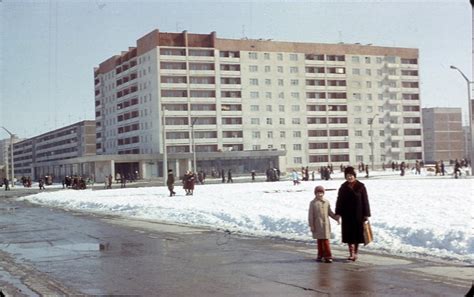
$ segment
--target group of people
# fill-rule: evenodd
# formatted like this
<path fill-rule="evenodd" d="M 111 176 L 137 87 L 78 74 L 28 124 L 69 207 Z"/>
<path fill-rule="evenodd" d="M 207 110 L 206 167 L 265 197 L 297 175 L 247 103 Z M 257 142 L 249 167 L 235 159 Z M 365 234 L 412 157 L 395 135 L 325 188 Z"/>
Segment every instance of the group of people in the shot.
<path fill-rule="evenodd" d="M 183 185 L 183 189 L 184 189 L 187 196 L 191 196 L 193 195 L 196 181 L 196 174 L 188 169 L 184 175 L 182 181 Z M 176 195 L 176 192 L 174 191 L 175 177 L 172 169 L 169 169 L 168 172 L 166 183 L 171 197 Z"/>
<path fill-rule="evenodd" d="M 353 167 L 349 166 L 344 169 L 345 181 L 339 188 L 336 203 L 335 212 L 332 211 L 329 201 L 324 198 L 325 190 L 323 186 L 317 186 L 314 191 L 315 198 L 310 202 L 308 216 L 308 222 L 313 238 L 317 240 L 317 256 L 316 261 L 321 262 L 332 263 L 333 260 L 329 242 L 331 231 L 329 217 L 341 224 L 342 242 L 347 244 L 349 253 L 348 261 L 357 261 L 359 244 L 364 243 L 364 225 L 368 220 L 371 215 L 368 197 L 366 188 L 364 184 L 357 180 L 357 175 Z"/>

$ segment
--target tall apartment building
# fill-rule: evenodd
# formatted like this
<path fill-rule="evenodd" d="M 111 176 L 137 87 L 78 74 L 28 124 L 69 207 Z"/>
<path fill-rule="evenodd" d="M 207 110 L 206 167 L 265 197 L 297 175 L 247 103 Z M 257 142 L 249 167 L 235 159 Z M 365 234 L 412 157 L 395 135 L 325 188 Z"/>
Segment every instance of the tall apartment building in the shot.
<path fill-rule="evenodd" d="M 278 166 L 283 170 L 305 166 L 316 168 L 329 164 L 350 164 L 374 162 L 376 166 L 393 161 L 413 162 L 423 157 L 417 49 L 351 44 L 332 44 L 284 42 L 265 40 L 238 40 L 217 38 L 216 34 L 165 33 L 155 30 L 137 40 L 137 45 L 103 62 L 94 70 L 97 137 L 97 154 L 163 154 L 164 141 L 168 154 L 189 154 L 196 151 L 198 168 L 215 167 L 221 160 L 220 152 L 233 154 L 231 158 L 244 160 L 264 153 L 275 152 L 271 157 L 278 157 Z"/>
<path fill-rule="evenodd" d="M 424 146 L 425 161 L 430 162 L 439 161 L 441 160 L 446 161 L 466 158 L 464 143 L 464 134 L 462 124 L 462 112 L 461 108 L 422 108 L 422 115 Z"/>

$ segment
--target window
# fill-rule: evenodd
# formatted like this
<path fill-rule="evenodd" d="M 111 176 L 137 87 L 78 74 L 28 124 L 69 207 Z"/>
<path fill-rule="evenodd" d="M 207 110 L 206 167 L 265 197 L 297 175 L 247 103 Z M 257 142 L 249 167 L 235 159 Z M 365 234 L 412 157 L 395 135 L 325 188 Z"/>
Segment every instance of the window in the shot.
<path fill-rule="evenodd" d="M 298 73 L 299 72 L 298 67 L 290 67 L 290 73 Z"/>
<path fill-rule="evenodd" d="M 299 99 L 300 97 L 298 92 L 292 92 L 291 95 L 292 98 L 295 99 Z"/>
<path fill-rule="evenodd" d="M 266 105 L 266 110 L 267 112 L 271 112 L 272 110 L 272 105 Z"/>
<path fill-rule="evenodd" d="M 260 131 L 252 131 L 252 138 L 255 139 L 259 139 L 261 134 L 260 135 Z"/>
<path fill-rule="evenodd" d="M 255 92 L 250 92 L 250 96 L 252 99 L 256 99 L 259 98 L 259 92 L 257 92 L 253 91 Z"/>
<path fill-rule="evenodd" d="M 252 72 L 257 72 L 258 70 L 258 66 L 256 65 L 249 65 L 249 71 Z"/>
<path fill-rule="evenodd" d="M 355 132 L 355 136 L 362 137 L 363 135 L 362 130 L 356 130 Z"/>
<path fill-rule="evenodd" d="M 272 93 L 270 92 L 266 92 L 265 94 L 265 98 L 270 99 L 272 98 Z"/>
<path fill-rule="evenodd" d="M 301 138 L 301 131 L 293 131 L 293 137 L 296 138 Z"/>
<path fill-rule="evenodd" d="M 264 72 L 270 72 L 271 70 L 271 66 L 265 66 L 264 70 L 266 71 Z"/>
<path fill-rule="evenodd" d="M 376 59 L 376 63 L 379 64 L 383 63 L 382 62 L 382 58 L 381 57 L 377 57 Z"/>
<path fill-rule="evenodd" d="M 281 125 L 285 125 L 285 118 L 281 118 L 280 117 L 279 122 Z"/>
<path fill-rule="evenodd" d="M 259 106 L 257 105 L 251 105 L 250 108 L 251 111 L 259 111 Z"/>
<path fill-rule="evenodd" d="M 267 138 L 272 139 L 273 137 L 273 131 L 267 131 Z"/>
<path fill-rule="evenodd" d="M 285 95 L 284 97 L 284 92 L 280 92 L 278 95 L 278 98 L 283 99 L 284 99 Z"/>
<path fill-rule="evenodd" d="M 278 84 L 279 86 L 283 86 L 284 84 L 284 80 L 282 79 L 278 79 Z"/>
<path fill-rule="evenodd" d="M 366 88 L 372 88 L 372 84 L 371 81 L 367 81 L 366 84 Z"/>
<path fill-rule="evenodd" d="M 297 61 L 298 59 L 298 55 L 296 54 L 291 54 L 289 55 L 290 61 Z"/>
<path fill-rule="evenodd" d="M 270 58 L 270 53 L 264 53 L 264 58 L 265 60 L 269 60 Z"/>
<path fill-rule="evenodd" d="M 253 145 L 252 148 L 252 150 L 260 150 L 261 148 L 261 146 L 259 145 Z"/>
<path fill-rule="evenodd" d="M 359 57 L 357 56 L 352 56 L 351 61 L 354 63 L 359 63 L 360 61 Z"/>
<path fill-rule="evenodd" d="M 366 74 L 366 75 L 371 76 L 371 69 L 367 69 L 365 70 Z"/>
<path fill-rule="evenodd" d="M 385 144 L 386 143 L 382 142 L 379 144 L 380 148 L 385 148 Z"/>
<path fill-rule="evenodd" d="M 293 160 L 294 163 L 297 164 L 302 164 L 302 158 L 300 157 L 294 157 Z"/>
<path fill-rule="evenodd" d="M 367 95 L 367 100 L 371 101 L 372 99 L 372 94 L 367 94 L 366 97 Z"/>
<path fill-rule="evenodd" d="M 292 124 L 296 125 L 300 125 L 301 123 L 301 119 L 299 118 L 292 118 Z"/>
<path fill-rule="evenodd" d="M 370 113 L 373 111 L 373 107 L 371 106 L 367 106 L 366 110 L 369 114 Z"/>
<path fill-rule="evenodd" d="M 277 56 L 277 60 L 282 61 L 283 59 L 283 54 L 282 53 L 278 53 Z"/>
<path fill-rule="evenodd" d="M 265 79 L 265 85 L 271 85 L 271 79 Z"/>
<path fill-rule="evenodd" d="M 360 118 L 354 118 L 354 124 L 361 124 L 362 123 L 362 119 Z"/>
<path fill-rule="evenodd" d="M 292 111 L 295 112 L 299 112 L 300 110 L 300 106 L 298 105 L 292 105 Z"/>
<path fill-rule="evenodd" d="M 302 145 L 300 144 L 293 144 L 293 150 L 297 151 L 301 151 L 302 149 Z"/>
<path fill-rule="evenodd" d="M 249 52 L 249 59 L 257 59 L 258 57 L 258 53 L 254 52 Z"/>
<path fill-rule="evenodd" d="M 364 160 L 362 155 L 356 155 L 356 161 L 359 162 L 363 162 Z"/>
<path fill-rule="evenodd" d="M 283 67 L 284 66 L 277 66 L 277 72 L 282 73 L 284 72 Z"/>
<path fill-rule="evenodd" d="M 379 130 L 379 136 L 385 136 L 385 131 L 383 130 Z"/>
<path fill-rule="evenodd" d="M 280 131 L 280 138 L 286 138 L 286 132 L 284 131 Z"/>
<path fill-rule="evenodd" d="M 285 110 L 285 106 L 283 105 L 279 105 L 279 110 L 280 112 L 284 112 Z"/>
<path fill-rule="evenodd" d="M 361 106 L 355 106 L 354 109 L 355 112 L 361 112 L 361 108 L 362 110 Z"/>
<path fill-rule="evenodd" d="M 353 68 L 352 70 L 352 74 L 355 75 L 360 75 L 360 69 L 356 68 Z"/>
<path fill-rule="evenodd" d="M 292 86 L 296 86 L 299 85 L 299 80 L 297 79 L 291 79 L 290 83 Z"/>
<path fill-rule="evenodd" d="M 365 62 L 366 64 L 370 64 L 371 62 L 371 58 L 369 57 L 365 57 Z"/>
<path fill-rule="evenodd" d="M 357 100 L 361 100 L 361 94 L 359 93 L 353 93 L 353 99 Z"/>
<path fill-rule="evenodd" d="M 260 119 L 258 118 L 251 118 L 251 124 L 254 125 L 259 125 L 260 123 Z"/>
<path fill-rule="evenodd" d="M 258 79 L 254 78 L 253 78 L 249 80 L 250 85 L 252 85 L 257 86 L 258 84 Z"/>
<path fill-rule="evenodd" d="M 266 124 L 268 125 L 272 125 L 272 118 L 266 118 Z"/>
<path fill-rule="evenodd" d="M 361 143 L 356 143 L 355 147 L 357 148 L 355 149 L 363 149 L 363 144 Z"/>

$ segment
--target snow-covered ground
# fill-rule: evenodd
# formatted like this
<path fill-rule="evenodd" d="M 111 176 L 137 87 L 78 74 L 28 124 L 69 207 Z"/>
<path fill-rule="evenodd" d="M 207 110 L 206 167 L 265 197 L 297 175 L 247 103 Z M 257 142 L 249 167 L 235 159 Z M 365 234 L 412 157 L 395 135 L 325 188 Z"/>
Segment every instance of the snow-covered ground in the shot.
<path fill-rule="evenodd" d="M 278 237 L 290 240 L 313 242 L 307 223 L 307 214 L 309 203 L 313 198 L 313 190 L 315 186 L 322 185 L 327 189 L 326 196 L 334 210 L 337 194 L 337 190 L 343 181 L 341 173 L 336 173 L 333 180 L 325 181 L 320 180 L 304 182 L 294 187 L 292 181 L 197 185 L 193 196 L 186 196 L 179 183 L 175 188 L 177 196 L 169 197 L 167 187 L 149 187 L 105 190 L 64 190 L 52 192 L 45 192 L 20 198 L 38 204 L 69 209 L 110 214 L 115 214 L 143 219 L 207 227 L 258 236 Z M 362 249 L 413 257 L 440 258 L 474 263 L 474 242 L 473 233 L 474 213 L 473 208 L 474 178 L 465 178 L 455 179 L 451 176 L 437 177 L 424 171 L 421 177 L 409 172 L 403 177 L 391 171 L 371 173 L 371 179 L 358 178 L 367 186 L 372 215 L 371 220 L 375 241 Z M 332 221 L 332 246 L 341 246 L 340 228 L 336 222 Z"/>

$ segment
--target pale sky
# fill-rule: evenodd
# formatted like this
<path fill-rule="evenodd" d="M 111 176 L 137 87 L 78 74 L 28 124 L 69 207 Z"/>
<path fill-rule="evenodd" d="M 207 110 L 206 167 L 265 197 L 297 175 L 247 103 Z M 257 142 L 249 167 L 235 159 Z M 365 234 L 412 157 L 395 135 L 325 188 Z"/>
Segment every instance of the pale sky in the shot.
<path fill-rule="evenodd" d="M 61 1 L 56 0 L 30 1 L 0 0 L 0 75 L 0 125 L 23 138 L 31 137 L 86 119 L 94 119 L 94 85 L 93 68 L 108 58 L 136 45 L 136 40 L 155 29 L 165 32 L 183 32 L 206 34 L 216 30 L 218 38 L 240 39 L 244 37 L 271 39 L 279 41 L 326 43 L 355 43 L 414 48 L 418 48 L 420 52 L 421 107 L 463 107 L 463 116 L 467 117 L 467 84 L 460 74 L 448 67 L 454 64 L 472 80 L 472 11 L 469 1 L 460 0 L 442 1 L 201 1 L 127 1 L 77 0 Z M 0 139 L 8 138 L 8 134 L 1 130 Z"/>

